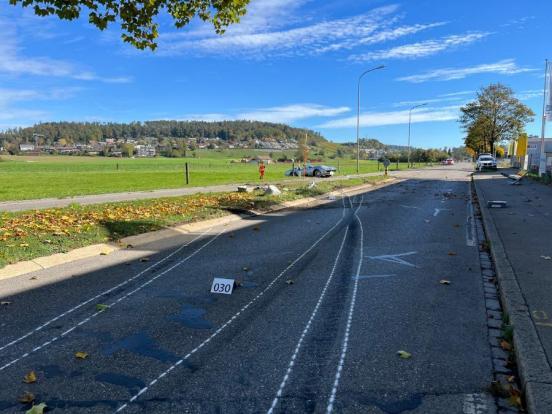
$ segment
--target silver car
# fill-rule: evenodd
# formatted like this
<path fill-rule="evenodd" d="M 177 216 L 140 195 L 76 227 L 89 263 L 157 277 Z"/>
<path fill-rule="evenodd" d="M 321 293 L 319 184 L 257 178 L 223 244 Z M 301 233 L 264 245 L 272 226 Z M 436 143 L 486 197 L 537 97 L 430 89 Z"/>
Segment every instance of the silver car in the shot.
<path fill-rule="evenodd" d="M 492 169 L 496 170 L 497 168 L 497 163 L 495 158 L 490 155 L 485 154 L 479 156 L 476 162 L 476 168 L 481 171 L 481 170 L 486 169 Z"/>

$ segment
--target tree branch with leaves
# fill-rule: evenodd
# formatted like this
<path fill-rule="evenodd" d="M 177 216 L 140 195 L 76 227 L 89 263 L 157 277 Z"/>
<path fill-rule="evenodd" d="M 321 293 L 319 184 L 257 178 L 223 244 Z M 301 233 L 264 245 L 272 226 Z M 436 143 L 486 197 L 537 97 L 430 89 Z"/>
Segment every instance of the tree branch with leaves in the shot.
<path fill-rule="evenodd" d="M 89 23 L 104 31 L 112 23 L 119 22 L 123 31 L 121 35 L 122 39 L 139 49 L 149 49 L 154 50 L 157 46 L 158 30 L 159 26 L 156 19 L 160 13 L 167 12 L 173 19 L 175 27 L 181 28 L 189 24 L 193 18 L 197 17 L 206 22 L 212 22 L 216 34 L 223 34 L 229 25 L 239 22 L 241 17 L 245 15 L 249 0 L 102 0 L 9 0 L 9 4 L 32 8 L 35 14 L 39 16 L 47 16 L 54 15 L 64 20 L 74 20 L 80 18 L 84 14 L 88 14 Z"/>

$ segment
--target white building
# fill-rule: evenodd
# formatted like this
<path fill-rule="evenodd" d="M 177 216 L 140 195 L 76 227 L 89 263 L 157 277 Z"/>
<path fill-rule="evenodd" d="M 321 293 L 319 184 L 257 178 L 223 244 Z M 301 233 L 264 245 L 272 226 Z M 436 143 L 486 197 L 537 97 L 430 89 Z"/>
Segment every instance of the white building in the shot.
<path fill-rule="evenodd" d="M 155 157 L 156 155 L 156 148 L 150 145 L 137 145 L 134 147 L 136 154 L 137 157 Z"/>
<path fill-rule="evenodd" d="M 541 142 L 541 138 L 535 137 L 531 137 L 528 139 L 527 150 L 529 170 L 538 170 L 540 161 Z M 545 138 L 545 152 L 547 159 L 547 171 L 550 171 L 552 168 L 552 138 Z"/>

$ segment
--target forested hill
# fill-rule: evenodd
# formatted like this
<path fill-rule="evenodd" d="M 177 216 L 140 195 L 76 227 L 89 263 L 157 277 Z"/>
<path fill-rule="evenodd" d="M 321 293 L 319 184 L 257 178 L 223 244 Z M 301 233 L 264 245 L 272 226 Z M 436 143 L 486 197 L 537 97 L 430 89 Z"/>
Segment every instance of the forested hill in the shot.
<path fill-rule="evenodd" d="M 0 139 L 22 141 L 33 141 L 37 133 L 44 142 L 52 144 L 63 138 L 66 142 L 81 143 L 110 139 L 129 138 L 127 139 L 160 138 L 219 138 L 225 141 L 249 141 L 271 139 L 294 142 L 304 139 L 307 133 L 309 142 L 326 143 L 326 139 L 317 132 L 305 129 L 291 127 L 287 125 L 254 121 L 225 121 L 217 122 L 195 121 L 148 121 L 144 122 L 120 123 L 53 122 L 41 123 L 30 127 L 7 130 L 0 133 Z"/>

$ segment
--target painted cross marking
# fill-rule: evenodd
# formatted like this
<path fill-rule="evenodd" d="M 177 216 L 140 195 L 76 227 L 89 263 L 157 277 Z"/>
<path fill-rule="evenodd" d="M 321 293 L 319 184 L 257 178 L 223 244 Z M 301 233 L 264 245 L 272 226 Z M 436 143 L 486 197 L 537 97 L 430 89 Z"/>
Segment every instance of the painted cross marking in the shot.
<path fill-rule="evenodd" d="M 369 258 L 375 260 L 380 260 L 393 263 L 400 264 L 407 266 L 413 267 L 417 267 L 417 266 L 411 263 L 410 263 L 403 259 L 401 257 L 413 255 L 417 253 L 416 251 L 412 251 L 412 252 L 403 253 L 399 254 L 383 255 L 377 256 L 366 256 Z"/>

